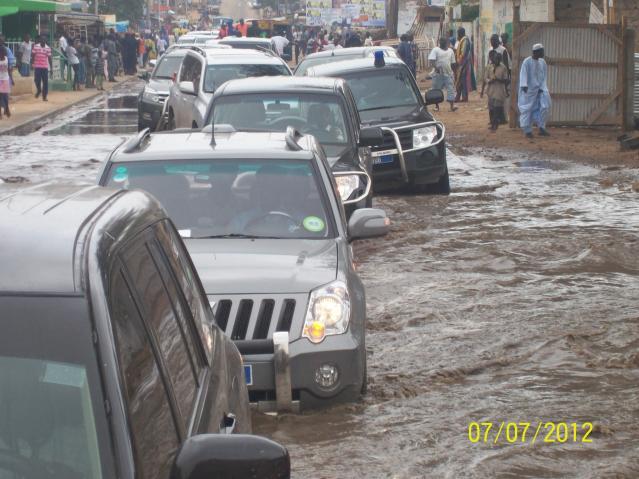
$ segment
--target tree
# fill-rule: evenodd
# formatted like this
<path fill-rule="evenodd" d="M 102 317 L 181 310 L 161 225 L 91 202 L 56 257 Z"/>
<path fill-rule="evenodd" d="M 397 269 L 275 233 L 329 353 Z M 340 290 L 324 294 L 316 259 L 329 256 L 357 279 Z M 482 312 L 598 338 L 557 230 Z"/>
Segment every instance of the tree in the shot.
<path fill-rule="evenodd" d="M 115 14 L 118 21 L 127 20 L 134 22 L 143 17 L 143 7 L 146 2 L 145 0 L 99 0 L 99 10 L 101 14 Z"/>

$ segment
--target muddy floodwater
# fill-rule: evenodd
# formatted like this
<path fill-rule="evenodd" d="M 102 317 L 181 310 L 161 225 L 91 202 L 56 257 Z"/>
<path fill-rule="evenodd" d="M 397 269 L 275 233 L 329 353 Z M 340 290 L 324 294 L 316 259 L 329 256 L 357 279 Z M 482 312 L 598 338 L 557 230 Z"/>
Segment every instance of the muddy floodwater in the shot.
<path fill-rule="evenodd" d="M 300 415 L 253 415 L 255 432 L 273 438 L 290 448 L 294 478 L 557 478 L 639 478 L 639 195 L 629 189 L 637 171 L 605 171 L 576 163 L 505 152 L 455 152 L 454 146 L 448 157 L 453 192 L 449 197 L 392 195 L 376 198 L 376 206 L 385 209 L 394 222 L 390 236 L 354 244 L 356 255 L 367 292 L 369 318 L 367 333 L 369 389 L 361 403 Z M 23 137 L 0 136 L 0 176 L 10 181 L 35 182 L 50 178 L 92 180 L 107 152 L 136 129 L 133 95 L 117 94 L 76 109 Z M 531 442 L 532 430 L 525 441 L 494 441 L 495 430 L 490 432 L 488 444 L 470 442 L 467 428 L 471 422 L 528 422 L 533 430 L 540 421 L 580 425 L 576 442 L 572 430 L 564 443 Z M 582 423 L 593 423 L 589 444 L 583 442 Z"/>

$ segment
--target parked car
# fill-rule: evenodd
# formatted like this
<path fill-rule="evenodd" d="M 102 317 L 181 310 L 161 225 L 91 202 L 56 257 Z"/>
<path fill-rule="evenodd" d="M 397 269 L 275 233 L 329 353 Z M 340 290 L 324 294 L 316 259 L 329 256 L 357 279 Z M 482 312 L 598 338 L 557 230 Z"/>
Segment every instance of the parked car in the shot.
<path fill-rule="evenodd" d="M 182 36 L 177 40 L 176 44 L 183 44 L 204 45 L 211 40 L 217 38 L 217 35 L 215 35 L 211 32 L 201 33 L 189 33 Z"/>
<path fill-rule="evenodd" d="M 332 169 L 335 174 L 340 196 L 347 208 L 348 216 L 355 208 L 372 206 L 372 181 L 370 175 L 372 168 L 372 159 L 369 146 L 380 143 L 383 134 L 380 128 L 372 127 L 361 130 L 357 106 L 348 86 L 344 80 L 334 78 L 279 77 L 271 79 L 255 78 L 228 81 L 215 92 L 206 115 L 206 124 L 229 124 L 239 131 L 274 131 L 285 132 L 290 126 L 305 134 L 313 135 L 321 144 L 325 151 Z"/>
<path fill-rule="evenodd" d="M 169 51 L 160 57 L 152 72 L 145 72 L 139 77 L 147 82 L 138 97 L 138 131 L 148 127 L 153 132 L 160 122 L 164 109 L 165 102 L 169 95 L 169 91 L 172 80 L 177 73 L 187 50 L 178 48 L 174 48 Z"/>
<path fill-rule="evenodd" d="M 169 129 L 182 128 L 201 128 L 204 124 L 205 115 L 210 101 L 216 89 L 228 80 L 240 78 L 259 76 L 288 76 L 292 74 L 287 64 L 280 58 L 270 54 L 254 50 L 232 49 L 201 49 L 195 48 L 187 52 L 177 76 L 177 81 L 172 83 L 167 104 Z"/>
<path fill-rule="evenodd" d="M 374 57 L 375 51 L 382 51 L 385 57 L 398 57 L 396 49 L 389 46 L 379 46 L 375 47 L 357 47 L 343 48 L 323 51 L 306 55 L 301 60 L 298 64 L 294 72 L 294 76 L 304 76 L 309 68 L 323 64 L 361 58 Z"/>
<path fill-rule="evenodd" d="M 384 211 L 364 208 L 355 211 L 347 222 L 330 166 L 317 140 L 291 129 L 284 133 L 260 133 L 236 132 L 228 125 L 191 132 L 142 133 L 114 151 L 107 160 L 98 179 L 101 185 L 148 191 L 161 201 L 183 236 L 214 311 L 216 323 L 234 341 L 244 356 L 245 372 L 251 400 L 263 409 L 295 410 L 356 400 L 366 388 L 365 322 L 366 314 L 364 287 L 354 268 L 350 241 L 383 235 L 387 230 L 387 219 Z"/>
<path fill-rule="evenodd" d="M 0 477 L 69 479 L 80 478 L 173 479 L 223 477 L 270 477 L 289 477 L 289 460 L 287 450 L 268 439 L 247 435 L 251 429 L 246 388 L 239 351 L 215 324 L 201 284 L 180 237 L 158 202 L 143 191 L 128 192 L 85 185 L 42 184 L 0 196 L 0 387 Z"/>
<path fill-rule="evenodd" d="M 330 63 L 310 68 L 307 72 L 308 76 L 337 77 L 345 79 L 354 95 L 363 126 L 380 126 L 384 132 L 383 142 L 373 147 L 373 182 L 376 191 L 391 188 L 400 188 L 446 194 L 450 192 L 449 176 L 446 159 L 445 134 L 445 124 L 435 120 L 427 109 L 428 105 L 444 102 L 442 90 L 430 90 L 423 97 L 409 68 L 399 58 L 387 57 L 378 53 L 375 57 Z"/>

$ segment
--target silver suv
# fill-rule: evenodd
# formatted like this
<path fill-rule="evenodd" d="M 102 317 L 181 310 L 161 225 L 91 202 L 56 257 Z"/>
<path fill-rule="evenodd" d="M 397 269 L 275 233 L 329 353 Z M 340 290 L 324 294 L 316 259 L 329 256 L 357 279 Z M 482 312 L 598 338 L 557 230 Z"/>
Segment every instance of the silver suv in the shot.
<path fill-rule="evenodd" d="M 383 211 L 367 208 L 355 210 L 347 223 L 330 165 L 315 137 L 301 135 L 291 127 L 287 132 L 236 132 L 227 125 L 220 125 L 214 134 L 210 125 L 198 132 L 169 132 L 150 134 L 146 131 L 114 151 L 104 166 L 98 182 L 102 185 L 148 191 L 161 201 L 183 237 L 214 311 L 216 324 L 233 340 L 243 356 L 250 399 L 262 409 L 294 410 L 356 400 L 366 388 L 366 352 L 365 348 L 366 308 L 364 287 L 354 267 L 350 242 L 357 239 L 385 235 L 389 223 Z"/>
<path fill-rule="evenodd" d="M 169 129 L 182 128 L 201 128 L 204 124 L 207 108 L 215 90 L 226 81 L 240 78 L 266 76 L 292 76 L 291 71 L 286 63 L 280 58 L 270 53 L 255 50 L 206 48 L 193 47 L 186 55 L 183 60 L 175 82 L 171 85 L 170 92 L 166 107 L 168 114 Z"/>

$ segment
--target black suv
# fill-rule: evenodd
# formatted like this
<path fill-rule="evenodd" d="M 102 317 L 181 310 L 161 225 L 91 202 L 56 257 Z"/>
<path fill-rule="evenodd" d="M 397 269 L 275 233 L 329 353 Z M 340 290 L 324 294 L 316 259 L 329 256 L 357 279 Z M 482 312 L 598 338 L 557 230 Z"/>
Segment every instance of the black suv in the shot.
<path fill-rule="evenodd" d="M 179 235 L 157 201 L 142 191 L 128 192 L 90 186 L 44 184 L 0 197 L 0 330 L 0 477 L 76 479 L 127 478 L 161 479 L 253 477 L 257 469 L 262 477 L 289 477 L 289 458 L 285 448 L 264 438 L 230 433 L 247 433 L 251 430 L 247 391 L 243 376 L 241 357 L 232 342 L 215 326 L 204 291 Z"/>
<path fill-rule="evenodd" d="M 450 192 L 445 143 L 445 127 L 441 122 L 435 121 L 427 109 L 427 105 L 444 102 L 441 90 L 430 90 L 423 98 L 410 70 L 399 58 L 384 57 L 383 53 L 377 51 L 375 57 L 329 63 L 310 68 L 307 72 L 307 76 L 339 77 L 346 80 L 355 98 L 363 126 L 380 126 L 384 132 L 384 140 L 373 148 L 373 177 L 375 190 L 400 187 L 446 194 Z"/>
<path fill-rule="evenodd" d="M 148 127 L 151 131 L 155 131 L 158 126 L 163 113 L 164 104 L 169 95 L 170 86 L 175 74 L 179 71 L 182 61 L 186 54 L 188 48 L 172 48 L 160 58 L 151 73 L 147 72 L 140 75 L 141 79 L 145 80 L 146 84 L 138 97 L 138 131 Z"/>
<path fill-rule="evenodd" d="M 359 207 L 368 207 L 372 205 L 371 173 L 373 164 L 370 147 L 382 141 L 383 137 L 381 129 L 377 127 L 360 129 L 360 118 L 355 100 L 346 82 L 335 78 L 276 77 L 272 78 L 253 78 L 228 81 L 216 91 L 206 113 L 206 125 L 231 124 L 236 131 L 259 131 L 284 132 L 291 127 L 304 134 L 311 134 L 321 143 L 336 178 L 339 193 L 348 213 Z"/>

